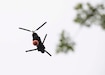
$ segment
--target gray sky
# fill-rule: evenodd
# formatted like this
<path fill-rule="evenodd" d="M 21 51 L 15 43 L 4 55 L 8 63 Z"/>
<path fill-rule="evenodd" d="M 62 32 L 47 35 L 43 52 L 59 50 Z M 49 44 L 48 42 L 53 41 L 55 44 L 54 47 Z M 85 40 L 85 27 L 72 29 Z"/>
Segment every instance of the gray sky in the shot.
<path fill-rule="evenodd" d="M 105 35 L 105 31 L 101 30 L 100 26 L 99 28 L 94 26 L 90 28 L 82 28 L 76 37 L 75 35 L 79 29 L 79 26 L 73 23 L 73 21 L 72 21 L 76 14 L 73 8 L 78 2 L 82 2 L 84 3 L 89 0 L 72 0 L 74 1 L 66 0 L 1 0 L 0 3 L 0 75 L 105 75 L 105 58 L 104 60 L 105 54 L 105 39 L 104 41 Z M 18 27 L 22 27 L 27 28 L 33 30 L 38 27 L 47 20 L 47 24 L 37 32 L 41 37 L 43 39 L 45 34 L 47 33 L 48 35 L 45 42 L 46 50 L 50 52 L 50 53 L 54 56 L 50 57 L 45 53 L 46 54 L 41 54 L 40 52 L 36 51 L 28 53 L 25 52 L 25 50 L 36 48 L 32 45 L 32 40 L 31 33 L 24 31 L 18 29 Z M 64 29 L 67 30 L 77 44 L 76 45 L 75 52 L 72 53 L 72 52 L 66 55 L 64 54 L 60 54 L 56 55 L 55 52 L 56 45 L 59 37 L 59 33 Z M 94 0 L 92 1 L 90 0 L 93 4 L 96 2 L 98 3 L 100 1 Z"/>

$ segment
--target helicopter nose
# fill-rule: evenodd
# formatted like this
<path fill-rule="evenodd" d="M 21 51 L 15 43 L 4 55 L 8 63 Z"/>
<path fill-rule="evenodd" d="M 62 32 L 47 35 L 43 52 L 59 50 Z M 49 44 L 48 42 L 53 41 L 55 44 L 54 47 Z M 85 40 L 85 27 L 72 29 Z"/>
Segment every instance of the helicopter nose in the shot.
<path fill-rule="evenodd" d="M 33 45 L 37 46 L 39 43 L 39 41 L 37 40 L 33 40 Z"/>

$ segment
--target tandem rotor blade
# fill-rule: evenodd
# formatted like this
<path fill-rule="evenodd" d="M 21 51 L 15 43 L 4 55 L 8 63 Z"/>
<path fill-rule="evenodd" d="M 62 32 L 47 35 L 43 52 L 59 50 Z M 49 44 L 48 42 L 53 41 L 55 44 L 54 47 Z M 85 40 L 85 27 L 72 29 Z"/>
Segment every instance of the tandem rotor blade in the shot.
<path fill-rule="evenodd" d="M 46 34 L 42 43 L 44 43 L 45 40 L 47 36 L 47 34 Z"/>
<path fill-rule="evenodd" d="M 32 49 L 30 50 L 25 51 L 28 52 L 33 51 L 38 49 Z"/>
<path fill-rule="evenodd" d="M 48 22 L 44 22 L 41 26 L 36 29 L 35 31 L 39 30 L 42 26 L 46 24 Z"/>
<path fill-rule="evenodd" d="M 50 53 L 45 50 L 45 51 L 48 55 L 52 56 Z"/>
<path fill-rule="evenodd" d="M 19 29 L 21 29 L 26 31 L 33 32 L 31 30 L 19 27 Z"/>

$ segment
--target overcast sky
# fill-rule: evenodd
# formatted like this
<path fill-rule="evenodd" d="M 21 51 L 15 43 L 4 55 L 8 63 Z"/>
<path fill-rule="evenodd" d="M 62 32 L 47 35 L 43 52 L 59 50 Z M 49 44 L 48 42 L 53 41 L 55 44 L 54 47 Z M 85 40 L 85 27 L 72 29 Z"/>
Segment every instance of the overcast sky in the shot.
<path fill-rule="evenodd" d="M 74 1 L 66 0 L 0 0 L 0 75 L 105 75 L 105 31 L 104 31 L 100 29 L 102 28 L 93 26 L 90 28 L 82 28 L 80 32 L 76 35 L 79 29 L 78 25 L 73 23 L 73 17 L 74 19 L 76 13 L 75 12 L 73 8 L 76 4 L 76 3 L 81 2 L 85 3 L 86 2 L 90 0 L 73 0 Z M 28 28 L 26 29 L 34 30 L 38 27 L 45 22 L 47 20 L 47 24 L 40 29 L 40 30 L 36 32 L 40 35 L 42 40 L 43 40 L 45 34 L 47 33 L 48 35 L 44 44 L 46 46 L 46 50 L 48 51 L 52 54 L 52 58 L 45 53 L 43 54 L 37 51 L 35 51 L 28 53 L 24 52 L 27 50 L 35 48 L 32 44 L 32 36 L 30 32 L 23 31 L 18 29 L 18 27 Z M 56 46 L 58 42 L 59 34 L 64 28 L 72 37 L 76 43 L 75 52 L 71 52 L 66 55 L 67 54 L 60 54 L 56 55 L 55 52 Z M 100 2 L 96 0 L 91 1 L 93 4 Z"/>

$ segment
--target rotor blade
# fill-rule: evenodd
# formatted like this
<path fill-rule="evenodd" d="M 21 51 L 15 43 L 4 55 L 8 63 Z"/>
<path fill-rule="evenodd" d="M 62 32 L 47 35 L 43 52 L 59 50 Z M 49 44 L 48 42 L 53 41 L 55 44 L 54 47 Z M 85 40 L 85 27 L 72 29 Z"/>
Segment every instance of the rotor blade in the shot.
<path fill-rule="evenodd" d="M 35 29 L 38 30 L 42 27 L 42 26 L 46 24 L 48 22 L 43 23 L 39 28 Z"/>
<path fill-rule="evenodd" d="M 19 27 L 19 29 L 20 29 L 31 32 L 33 31 L 23 28 Z"/>
<path fill-rule="evenodd" d="M 45 40 L 47 36 L 47 34 L 46 34 L 42 43 L 44 43 Z"/>
<path fill-rule="evenodd" d="M 38 49 L 32 49 L 30 50 L 25 51 L 28 52 L 33 51 Z"/>
<path fill-rule="evenodd" d="M 52 56 L 50 53 L 45 50 L 45 51 L 48 55 Z"/>

